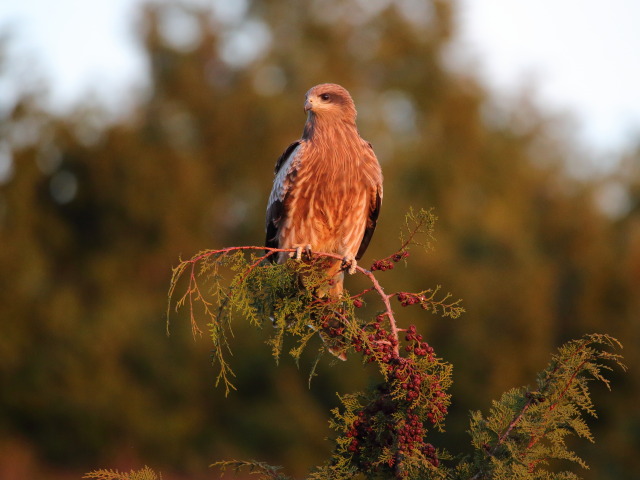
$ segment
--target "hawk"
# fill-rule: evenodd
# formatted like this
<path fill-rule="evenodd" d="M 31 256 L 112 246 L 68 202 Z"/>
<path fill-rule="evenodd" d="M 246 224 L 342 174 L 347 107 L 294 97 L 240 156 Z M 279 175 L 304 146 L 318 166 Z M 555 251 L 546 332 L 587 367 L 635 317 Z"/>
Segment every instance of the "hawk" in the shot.
<path fill-rule="evenodd" d="M 319 294 L 339 299 L 343 290 L 344 269 L 355 274 L 357 262 L 365 252 L 375 230 L 383 195 L 381 168 L 370 143 L 361 138 L 356 126 L 356 109 L 349 92 L 339 85 L 326 83 L 315 86 L 306 93 L 304 107 L 307 117 L 301 139 L 289 145 L 275 165 L 275 177 L 266 212 L 266 246 L 285 249 L 295 248 L 298 260 L 303 250 L 333 253 L 342 257 L 342 261 L 335 260 L 327 267 L 328 290 Z M 281 252 L 274 260 L 282 264 L 291 255 Z"/>

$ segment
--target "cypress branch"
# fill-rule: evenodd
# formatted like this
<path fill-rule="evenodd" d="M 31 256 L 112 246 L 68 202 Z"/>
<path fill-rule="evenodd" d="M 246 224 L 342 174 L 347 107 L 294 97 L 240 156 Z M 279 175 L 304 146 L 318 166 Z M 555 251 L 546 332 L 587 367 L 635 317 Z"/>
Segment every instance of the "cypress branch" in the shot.
<path fill-rule="evenodd" d="M 197 317 L 204 315 L 214 348 L 211 359 L 218 368 L 216 383 L 223 383 L 227 395 L 233 388 L 233 372 L 225 357 L 230 353 L 228 340 L 236 316 L 258 327 L 268 321 L 275 327 L 268 341 L 276 362 L 281 357 L 285 336 L 292 336 L 298 342 L 289 352 L 296 362 L 317 335 L 323 340 L 308 380 L 314 376 L 316 367 L 327 349 L 337 346 L 377 366 L 382 381 L 365 391 L 339 395 L 341 406 L 332 410 L 329 425 L 336 433 L 331 458 L 310 473 L 308 480 L 388 479 L 515 480 L 578 479 L 571 471 L 550 472 L 550 461 L 569 461 L 588 469 L 586 462 L 565 445 L 571 435 L 595 441 L 584 418 L 597 415 L 588 386 L 594 379 L 611 388 L 605 374 L 615 366 L 626 369 L 620 355 L 611 351 L 622 347 L 615 338 L 601 334 L 590 334 L 561 346 L 545 370 L 537 375 L 535 388 L 513 388 L 494 401 L 487 415 L 471 411 L 470 433 L 475 452 L 468 457 L 456 457 L 428 442 L 432 429 L 442 431 L 451 400 L 452 365 L 438 357 L 413 324 L 406 329 L 399 328 L 391 302 L 394 297 L 402 308 L 414 305 L 443 317 L 456 318 L 464 312 L 461 301 L 441 292 L 439 286 L 418 292 L 396 292 L 387 294 L 374 272 L 389 270 L 409 256 L 409 248 L 417 244 L 430 249 L 435 218 L 431 211 L 408 212 L 398 251 L 374 263 L 369 271 L 358 265 L 356 271 L 370 282 L 366 289 L 337 299 L 316 296 L 328 284 L 323 272 L 325 261 L 339 259 L 338 255 L 316 251 L 308 261 L 292 261 L 277 266 L 266 261 L 273 255 L 296 250 L 247 246 L 203 251 L 174 268 L 169 290 L 167 329 L 172 308 L 187 308 L 194 337 L 203 333 Z M 257 475 L 261 480 L 290 480 L 277 468 L 261 462 L 232 460 L 213 463 L 212 467 Z M 127 474 L 105 469 L 84 476 L 97 480 L 157 480 L 155 475 L 149 468 Z M 357 315 L 365 300 L 381 306 L 374 318 L 364 319 Z M 176 296 L 182 278 L 187 283 L 183 295 Z"/>
<path fill-rule="evenodd" d="M 146 466 L 138 471 L 131 470 L 130 472 L 121 472 L 117 470 L 109 470 L 105 469 L 93 471 L 86 474 L 81 478 L 95 480 L 162 480 L 162 474 L 156 474 L 153 470 Z"/>
<path fill-rule="evenodd" d="M 553 357 L 547 368 L 537 376 L 535 391 L 524 387 L 513 389 L 503 395 L 499 401 L 494 401 L 487 418 L 477 411 L 472 414 L 470 434 L 477 453 L 472 461 L 475 471 L 471 479 L 514 478 L 543 479 L 550 474 L 545 469 L 550 460 L 568 460 L 588 469 L 586 462 L 569 449 L 565 442 L 566 437 L 573 435 L 595 441 L 585 420 L 585 416 L 597 417 L 588 386 L 590 381 L 598 380 L 610 389 L 610 381 L 602 374 L 616 366 L 626 370 L 620 355 L 606 349 L 622 348 L 620 343 L 611 336 L 599 334 L 589 334 L 578 340 L 574 340 L 563 345 Z M 573 478 L 571 472 L 564 472 L 565 478 Z"/>

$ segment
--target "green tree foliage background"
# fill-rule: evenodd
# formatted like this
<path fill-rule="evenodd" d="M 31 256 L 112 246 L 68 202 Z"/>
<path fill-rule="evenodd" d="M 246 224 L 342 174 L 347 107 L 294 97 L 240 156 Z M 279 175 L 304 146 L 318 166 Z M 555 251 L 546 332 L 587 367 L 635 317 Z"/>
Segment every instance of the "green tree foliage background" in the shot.
<path fill-rule="evenodd" d="M 234 25 L 188 3 L 148 6 L 140 13 L 139 38 L 150 65 L 151 85 L 116 121 L 104 122 L 105 112 L 88 103 L 67 115 L 54 115 L 41 107 L 44 92 L 26 90 L 10 111 L 0 112 L 0 135 L 4 154 L 11 158 L 11 172 L 0 183 L 0 378 L 0 473 L 58 479 L 61 471 L 84 472 L 105 465 L 123 469 L 149 464 L 162 471 L 205 476 L 209 462 L 232 457 L 254 457 L 286 466 L 290 474 L 302 476 L 327 455 L 328 411 L 337 404 L 336 392 L 350 392 L 368 383 L 370 371 L 354 360 L 333 368 L 325 362 L 308 390 L 307 375 L 285 359 L 277 370 L 262 335 L 239 323 L 235 328 L 233 364 L 239 391 L 227 399 L 214 388 L 207 341 L 193 341 L 187 319 L 175 316 L 170 338 L 164 332 L 166 292 L 173 264 L 201 249 L 263 242 L 263 217 L 276 157 L 303 131 L 303 93 L 314 84 L 329 81 L 345 85 L 356 99 L 361 134 L 373 143 L 385 173 L 385 201 L 377 232 L 364 263 L 394 250 L 404 212 L 410 207 L 435 207 L 439 220 L 434 254 L 413 256 L 409 268 L 383 274 L 396 290 L 414 291 L 438 283 L 464 300 L 467 313 L 455 322 L 406 311 L 406 321 L 418 324 L 437 351 L 455 366 L 447 439 L 457 446 L 467 444 L 468 410 L 484 409 L 506 389 L 531 382 L 560 343 L 596 330 L 621 339 L 630 373 L 615 379 L 613 392 L 597 391 L 600 420 L 593 425 L 597 443 L 575 446 L 593 468 L 583 478 L 620 479 L 639 471 L 640 427 L 640 376 L 633 366 L 640 363 L 640 148 L 629 152 L 610 176 L 573 175 L 581 147 L 572 144 L 562 123 L 545 115 L 526 97 L 501 107 L 470 71 L 463 74 L 447 68 L 447 53 L 455 33 L 456 2 L 442 0 L 381 2 L 284 0 L 276 2 L 247 1 L 245 16 Z M 612 213 L 599 208 L 611 192 L 623 192 L 628 204 Z M 180 41 L 170 24 L 182 19 L 197 41 Z M 243 35 L 263 36 L 258 49 L 242 56 Z"/>

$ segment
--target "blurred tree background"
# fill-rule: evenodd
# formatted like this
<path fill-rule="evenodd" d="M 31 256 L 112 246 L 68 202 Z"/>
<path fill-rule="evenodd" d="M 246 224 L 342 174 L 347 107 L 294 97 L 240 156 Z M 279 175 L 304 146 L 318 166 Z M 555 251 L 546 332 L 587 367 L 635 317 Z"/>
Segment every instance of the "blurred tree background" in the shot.
<path fill-rule="evenodd" d="M 264 341 L 266 334 L 237 323 L 234 341 L 238 391 L 225 400 L 223 391 L 214 388 L 207 338 L 193 340 L 185 317 L 173 317 L 170 338 L 165 333 L 166 294 L 172 266 L 201 249 L 263 242 L 264 212 L 276 158 L 303 131 L 303 94 L 314 84 L 330 81 L 347 86 L 357 103 L 361 135 L 372 142 L 385 173 L 385 200 L 378 229 L 364 263 L 394 250 L 402 220 L 409 207 L 434 207 L 440 219 L 434 253 L 414 252 L 408 267 L 383 274 L 381 282 L 411 292 L 439 284 L 463 299 L 468 313 L 454 322 L 411 310 L 401 312 L 406 321 L 416 323 L 439 354 L 454 364 L 453 403 L 445 434 L 431 441 L 456 453 L 469 449 L 468 410 L 488 408 L 491 399 L 510 387 L 531 383 L 560 343 L 590 332 L 608 333 L 622 340 L 630 373 L 614 377 L 613 391 L 597 390 L 596 444 L 578 443 L 576 448 L 593 469 L 577 473 L 588 479 L 624 479 L 640 471 L 640 376 L 638 372 L 640 327 L 640 147 L 621 158 L 619 169 L 606 175 L 576 175 L 582 146 L 572 144 L 565 124 L 544 114 L 525 96 L 507 107 L 495 101 L 471 71 L 464 74 L 447 67 L 447 52 L 456 33 L 455 1 L 245 0 L 242 18 L 229 21 L 189 2 L 149 4 L 139 13 L 139 39 L 148 59 L 152 85 L 114 122 L 90 102 L 67 115 L 54 115 L 41 107 L 45 90 L 26 90 L 10 111 L 0 112 L 0 159 L 4 173 L 0 183 L 0 378 L 0 478 L 78 478 L 80 473 L 101 467 L 128 469 L 150 464 L 167 478 L 210 478 L 209 464 L 219 459 L 254 458 L 285 466 L 288 473 L 301 477 L 328 454 L 328 412 L 337 402 L 335 392 L 351 392 L 374 380 L 356 357 L 337 367 L 324 360 L 309 390 L 304 361 L 299 371 L 286 357 L 277 368 Z M 8 67 L 0 54 L 0 72 Z"/>

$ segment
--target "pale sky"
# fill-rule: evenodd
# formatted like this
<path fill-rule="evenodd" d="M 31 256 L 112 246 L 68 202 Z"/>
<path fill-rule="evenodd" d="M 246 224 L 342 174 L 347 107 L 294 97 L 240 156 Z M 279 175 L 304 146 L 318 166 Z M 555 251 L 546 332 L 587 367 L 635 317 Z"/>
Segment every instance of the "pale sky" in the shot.
<path fill-rule="evenodd" d="M 480 59 L 480 74 L 496 92 L 512 92 L 523 85 L 533 86 L 543 104 L 553 111 L 570 111 L 581 127 L 580 136 L 585 142 L 603 150 L 613 149 L 626 144 L 640 143 L 640 0 L 461 0 L 462 49 Z"/>
<path fill-rule="evenodd" d="M 470 62 L 495 94 L 507 97 L 515 95 L 525 87 L 533 89 L 541 106 L 552 112 L 569 111 L 579 124 L 579 136 L 587 146 L 601 152 L 614 151 L 632 143 L 632 134 L 640 135 L 640 0 L 460 0 L 459 39 L 456 45 L 457 56 Z M 0 107 L 8 104 L 15 93 L 15 78 L 25 86 L 41 80 L 49 86 L 53 108 L 64 109 L 91 92 L 105 105 L 119 105 L 117 100 L 131 96 L 132 86 L 144 84 L 146 67 L 134 35 L 135 14 L 142 0 L 1 0 L 0 5 L 0 32 L 10 32 L 10 56 L 13 72 L 0 72 Z"/>

